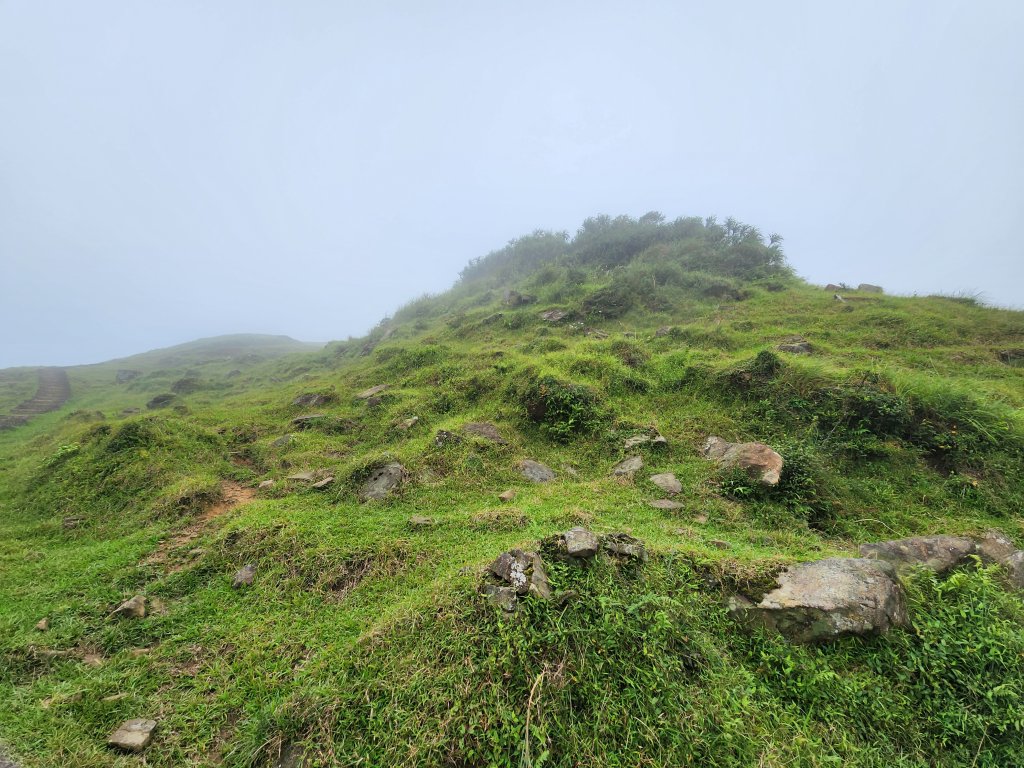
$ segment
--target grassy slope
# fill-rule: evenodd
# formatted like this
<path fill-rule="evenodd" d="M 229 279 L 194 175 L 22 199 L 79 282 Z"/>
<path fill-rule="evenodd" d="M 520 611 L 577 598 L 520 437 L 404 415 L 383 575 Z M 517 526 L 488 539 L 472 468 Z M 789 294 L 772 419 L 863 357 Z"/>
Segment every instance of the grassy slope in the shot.
<path fill-rule="evenodd" d="M 659 305 L 636 306 L 614 321 L 588 322 L 611 335 L 597 340 L 568 323 L 552 326 L 537 318 L 550 305 L 574 309 L 608 281 L 598 273 L 569 280 L 554 270 L 523 282 L 542 302 L 514 311 L 501 306 L 500 293 L 463 286 L 448 296 L 414 303 L 397 314 L 394 334 L 365 357 L 356 342 L 252 366 L 230 380 L 220 368 L 201 372 L 205 388 L 184 397 L 182 409 L 122 417 L 187 371 L 171 366 L 122 388 L 109 386 L 113 369 L 80 373 L 73 402 L 0 439 L 0 736 L 31 766 L 135 764 L 102 746 L 107 733 L 129 716 L 159 718 L 160 736 L 145 758 L 150 766 L 269 764 L 284 744 L 302 744 L 312 765 L 969 765 L 1006 765 L 1024 762 L 1023 604 L 1002 589 L 995 571 L 962 574 L 943 582 L 920 577 L 911 587 L 916 632 L 819 648 L 792 648 L 771 637 L 741 633 L 724 618 L 723 594 L 737 586 L 757 584 L 779 563 L 854 552 L 859 541 L 920 532 L 970 532 L 996 526 L 1024 541 L 1019 455 L 1006 448 L 1021 439 L 1024 371 L 998 362 L 995 352 L 1024 340 L 1023 315 L 941 298 L 866 297 L 840 306 L 822 291 L 791 280 L 726 303 L 668 287 Z M 660 554 L 640 569 L 603 562 L 583 571 L 553 567 L 552 582 L 579 595 L 564 607 L 528 602 L 518 616 L 505 620 L 474 596 L 478 569 L 501 551 L 582 523 L 598 531 L 627 530 Z M 514 393 L 545 373 L 590 386 L 600 400 L 593 433 L 561 443 L 528 421 Z M 763 494 L 717 474 L 695 451 L 710 433 L 772 442 L 799 470 L 777 494 Z M 858 390 L 952 415 L 930 442 L 835 418 L 818 394 L 871 380 Z M 277 487 L 215 522 L 170 563 L 146 564 L 146 558 L 209 501 L 225 477 L 248 483 L 275 477 Z M 412 480 L 395 499 L 361 506 L 355 496 L 359 477 L 387 457 L 403 461 Z M 644 451 L 646 467 L 631 484 L 608 477 L 624 438 L 650 425 L 669 438 L 668 449 Z M 273 447 L 297 414 L 291 398 L 306 391 L 333 391 L 338 401 L 316 410 L 338 419 Z M 806 335 L 818 351 L 764 377 L 754 360 L 788 334 Z M 484 418 L 498 424 L 511 443 L 500 447 L 474 438 L 439 449 L 434 433 Z M 660 495 L 645 477 L 671 470 L 683 481 L 685 510 L 670 514 L 646 506 Z M 140 590 L 163 605 L 143 622 L 117 623 L 104 618 L 118 602 Z M 296 468 L 328 469 L 339 479 L 328 491 L 315 492 L 282 479 Z M 534 487 L 517 476 L 515 462 L 530 456 L 559 470 L 558 481 Z M 99 667 L 73 659 L 41 660 L 31 645 L 101 654 Z M 230 574 L 246 561 L 260 565 L 253 589 L 232 591 Z M 352 394 L 382 381 L 392 385 L 379 409 L 368 408 Z M 436 518 L 435 528 L 413 531 L 406 521 L 415 513 Z M 78 530 L 62 531 L 61 517 L 74 514 L 87 518 Z M 495 496 L 511 486 L 516 501 L 501 508 Z M 414 414 L 421 420 L 408 432 L 393 425 Z M 31 628 L 45 615 L 53 628 L 44 635 Z M 675 333 L 655 338 L 654 329 L 672 323 Z"/>

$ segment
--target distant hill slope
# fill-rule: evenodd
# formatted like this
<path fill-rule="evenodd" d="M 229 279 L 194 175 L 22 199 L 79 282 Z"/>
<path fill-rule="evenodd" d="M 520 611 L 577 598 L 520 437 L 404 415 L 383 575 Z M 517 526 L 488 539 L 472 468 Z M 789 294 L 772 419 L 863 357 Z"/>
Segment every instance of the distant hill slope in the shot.
<path fill-rule="evenodd" d="M 235 334 L 206 338 L 109 361 L 98 365 L 141 369 L 230 362 L 256 362 L 304 351 L 314 351 L 323 347 L 323 343 L 302 342 L 283 335 Z"/>
<path fill-rule="evenodd" d="M 535 232 L 469 264 L 451 291 L 410 301 L 363 338 L 256 360 L 244 343 L 205 342 L 70 371 L 72 398 L 64 408 L 0 435 L 0 744 L 28 768 L 129 764 L 105 740 L 127 719 L 158 722 L 144 759 L 150 766 L 678 766 L 1024 766 L 1024 608 L 1013 559 L 1024 542 L 1024 314 L 948 297 L 911 298 L 813 287 L 791 274 L 779 239 L 736 221 L 648 216 L 587 219 L 577 233 Z M 734 619 L 777 589 L 784 565 L 830 560 L 802 582 L 813 600 L 760 629 Z M 859 560 L 860 544 L 935 533 L 956 536 L 931 548 L 930 569 L 895 571 Z M 769 457 L 779 482 L 710 461 L 703 448 L 712 435 L 733 443 L 763 443 L 744 456 Z M 833 589 L 859 567 L 871 583 L 836 616 Z M 798 628 L 804 636 L 836 627 L 852 635 L 816 644 L 788 643 L 782 631 Z M 859 616 L 888 609 L 897 628 L 865 627 Z M 1 390 L 14 400 L 29 391 L 26 376 L 14 372 Z"/>

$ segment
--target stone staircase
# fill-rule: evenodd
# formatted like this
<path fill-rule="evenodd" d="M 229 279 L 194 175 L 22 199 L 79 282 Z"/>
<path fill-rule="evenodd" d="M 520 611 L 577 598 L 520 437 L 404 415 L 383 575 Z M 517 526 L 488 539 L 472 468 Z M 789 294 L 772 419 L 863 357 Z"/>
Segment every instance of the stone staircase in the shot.
<path fill-rule="evenodd" d="M 71 393 L 69 379 L 67 373 L 63 368 L 48 367 L 38 369 L 38 388 L 34 397 L 19 404 L 8 414 L 0 417 L 0 430 L 16 428 L 26 423 L 34 416 L 59 409 L 70 397 Z"/>

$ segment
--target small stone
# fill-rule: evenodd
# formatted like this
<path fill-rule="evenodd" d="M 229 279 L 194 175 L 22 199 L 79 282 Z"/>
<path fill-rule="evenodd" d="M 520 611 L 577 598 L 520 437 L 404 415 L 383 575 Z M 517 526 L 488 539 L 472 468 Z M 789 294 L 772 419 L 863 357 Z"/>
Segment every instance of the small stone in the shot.
<path fill-rule="evenodd" d="M 752 478 L 767 486 L 778 485 L 783 467 L 783 458 L 766 444 L 754 442 L 740 443 L 731 443 L 716 436 L 710 436 L 704 443 L 702 449 L 705 456 L 716 461 L 721 467 L 742 469 Z"/>
<path fill-rule="evenodd" d="M 134 648 L 129 650 L 129 656 L 133 658 L 137 658 L 151 654 L 152 649 L 148 647 L 140 647 L 138 648 Z"/>
<path fill-rule="evenodd" d="M 335 479 L 333 476 L 328 476 L 310 485 L 314 489 L 323 489 L 327 487 L 333 483 Z"/>
<path fill-rule="evenodd" d="M 49 627 L 49 622 L 48 618 L 44 618 L 35 624 L 35 630 L 42 632 L 48 631 Z"/>
<path fill-rule="evenodd" d="M 267 490 L 273 488 L 275 484 L 275 480 L 269 479 L 260 482 L 257 487 L 260 490 Z"/>
<path fill-rule="evenodd" d="M 682 503 L 668 499 L 660 499 L 649 502 L 649 506 L 653 508 L 667 511 L 678 510 L 684 507 Z"/>
<path fill-rule="evenodd" d="M 438 430 L 434 439 L 434 443 L 437 448 L 442 448 L 448 446 L 455 445 L 461 442 L 461 438 L 456 434 L 447 430 Z"/>
<path fill-rule="evenodd" d="M 1012 586 L 1017 589 L 1024 589 L 1024 551 L 1017 551 L 1008 557 L 1004 565 L 1007 570 L 1009 580 Z"/>
<path fill-rule="evenodd" d="M 255 577 L 257 570 L 257 566 L 253 564 L 247 564 L 237 571 L 234 576 L 232 587 L 237 588 L 251 586 L 254 582 Z"/>
<path fill-rule="evenodd" d="M 516 491 L 512 489 L 509 489 L 499 494 L 498 499 L 504 502 L 510 502 L 514 500 L 516 496 Z"/>
<path fill-rule="evenodd" d="M 655 337 L 663 337 L 667 336 L 671 334 L 673 330 L 673 326 L 662 326 L 655 331 Z"/>
<path fill-rule="evenodd" d="M 303 482 L 313 482 L 317 476 L 317 472 L 310 470 L 306 470 L 287 476 L 288 480 Z"/>
<path fill-rule="evenodd" d="M 123 603 L 113 611 L 113 614 L 121 618 L 127 618 L 131 619 L 142 618 L 146 617 L 146 597 L 140 595 L 136 595 Z"/>
<path fill-rule="evenodd" d="M 377 500 L 384 499 L 398 487 L 408 476 L 404 466 L 397 462 L 391 462 L 375 470 L 363 485 L 359 493 L 360 501 Z"/>
<path fill-rule="evenodd" d="M 131 752 L 141 752 L 149 745 L 157 725 L 156 721 L 144 719 L 132 719 L 124 722 L 108 739 L 108 746 Z"/>
<path fill-rule="evenodd" d="M 496 426 L 488 422 L 471 422 L 463 425 L 462 429 L 465 432 L 485 439 L 499 445 L 507 445 L 508 441 L 502 437 Z"/>
<path fill-rule="evenodd" d="M 565 544 L 567 554 L 572 557 L 583 558 L 588 558 L 596 555 L 600 544 L 597 535 L 583 527 L 576 527 L 562 534 L 562 538 Z"/>
<path fill-rule="evenodd" d="M 388 388 L 388 384 L 381 384 L 369 388 L 356 394 L 356 399 L 367 400 L 383 392 Z"/>
<path fill-rule="evenodd" d="M 409 525 L 414 528 L 427 528 L 435 526 L 436 522 L 433 518 L 425 516 L 416 515 L 409 517 Z"/>
<path fill-rule="evenodd" d="M 667 493 L 674 494 L 681 492 L 682 487 L 680 482 L 673 473 L 663 473 L 650 476 L 650 481 L 659 488 Z"/>
<path fill-rule="evenodd" d="M 309 392 L 300 395 L 295 398 L 292 403 L 293 406 L 310 407 L 317 407 L 329 404 L 335 400 L 337 396 L 332 393 Z"/>
<path fill-rule="evenodd" d="M 796 354 L 807 355 L 812 353 L 812 346 L 807 342 L 798 342 L 794 343 L 779 344 L 777 348 L 780 351 L 792 354 Z"/>
<path fill-rule="evenodd" d="M 724 550 L 731 549 L 732 545 L 728 542 L 721 540 L 715 539 L 709 541 L 710 545 L 715 548 L 720 550 Z"/>
<path fill-rule="evenodd" d="M 80 516 L 72 516 L 63 518 L 62 523 L 62 529 L 69 530 L 77 528 L 84 520 L 84 518 Z"/>
<path fill-rule="evenodd" d="M 85 653 L 82 658 L 83 663 L 91 667 L 96 668 L 102 666 L 103 662 L 103 658 L 101 655 L 94 653 Z"/>
<path fill-rule="evenodd" d="M 624 533 L 614 533 L 603 536 L 601 542 L 605 551 L 615 556 L 647 562 L 648 557 L 645 546 L 642 541 Z"/>
<path fill-rule="evenodd" d="M 533 460 L 527 459 L 519 462 L 519 468 L 524 477 L 532 482 L 539 483 L 547 482 L 553 480 L 556 476 L 555 472 L 545 465 Z"/>
<path fill-rule="evenodd" d="M 870 293 L 876 293 L 880 294 L 884 292 L 883 288 L 881 286 L 870 284 L 862 283 L 857 286 L 857 291 L 861 292 Z"/>
<path fill-rule="evenodd" d="M 1012 541 L 1000 531 L 990 530 L 976 541 L 977 554 L 985 561 L 1003 564 L 1018 550 Z"/>
<path fill-rule="evenodd" d="M 512 588 L 507 586 L 499 586 L 491 584 L 486 584 L 481 586 L 479 591 L 486 598 L 488 602 L 499 608 L 504 612 L 510 614 L 515 612 L 517 607 L 518 599 L 516 591 Z"/>
<path fill-rule="evenodd" d="M 419 417 L 413 416 L 398 423 L 398 428 L 404 431 L 406 431 L 410 429 L 418 423 Z"/>
<path fill-rule="evenodd" d="M 624 477 L 630 477 L 643 467 L 643 458 L 637 454 L 626 458 L 618 463 L 612 468 L 611 473 L 613 476 Z"/>
<path fill-rule="evenodd" d="M 310 414 L 298 416 L 292 419 L 291 423 L 300 429 L 307 429 L 322 421 L 326 418 L 325 414 L 321 414 Z"/>
<path fill-rule="evenodd" d="M 693 517 L 694 522 L 700 524 L 706 524 L 710 518 L 705 514 L 698 514 Z"/>
<path fill-rule="evenodd" d="M 278 448 L 284 447 L 288 445 L 293 439 L 291 434 L 286 434 L 272 441 L 271 447 Z"/>

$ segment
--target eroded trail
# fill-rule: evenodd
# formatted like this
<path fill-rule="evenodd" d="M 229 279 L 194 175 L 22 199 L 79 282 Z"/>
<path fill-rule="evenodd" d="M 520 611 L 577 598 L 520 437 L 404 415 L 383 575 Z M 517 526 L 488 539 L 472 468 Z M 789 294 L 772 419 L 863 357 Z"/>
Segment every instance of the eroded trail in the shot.
<path fill-rule="evenodd" d="M 69 379 L 66 371 L 62 368 L 51 368 L 39 368 L 38 374 L 39 378 L 37 392 L 32 398 L 21 403 L 17 406 L 6 416 L 0 416 L 0 429 L 12 429 L 26 423 L 34 416 L 59 409 L 70 398 L 71 392 Z"/>

